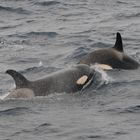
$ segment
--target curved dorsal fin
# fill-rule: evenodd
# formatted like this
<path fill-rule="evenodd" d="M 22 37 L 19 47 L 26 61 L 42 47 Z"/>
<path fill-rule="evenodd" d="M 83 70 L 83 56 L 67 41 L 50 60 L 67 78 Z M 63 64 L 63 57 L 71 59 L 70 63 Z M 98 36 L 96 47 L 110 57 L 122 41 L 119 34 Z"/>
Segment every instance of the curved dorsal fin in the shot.
<path fill-rule="evenodd" d="M 115 44 L 113 48 L 114 48 L 119 51 L 122 52 L 123 52 L 123 46 L 121 34 L 118 32 L 117 32 L 116 36 L 116 40 Z"/>
<path fill-rule="evenodd" d="M 26 88 L 28 85 L 29 81 L 22 75 L 16 71 L 14 70 L 7 70 L 6 73 L 12 76 L 15 81 L 16 86 L 17 90 L 19 88 Z"/>

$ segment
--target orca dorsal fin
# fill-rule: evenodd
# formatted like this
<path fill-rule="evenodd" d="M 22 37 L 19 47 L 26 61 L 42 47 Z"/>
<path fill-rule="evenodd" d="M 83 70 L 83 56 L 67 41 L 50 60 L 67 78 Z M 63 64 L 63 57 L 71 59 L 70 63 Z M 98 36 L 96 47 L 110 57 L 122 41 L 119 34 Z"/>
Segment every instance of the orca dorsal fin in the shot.
<path fill-rule="evenodd" d="M 121 34 L 118 32 L 117 32 L 116 36 L 116 40 L 115 44 L 113 48 L 114 48 L 119 51 L 122 52 L 123 52 L 123 46 Z"/>
<path fill-rule="evenodd" d="M 14 70 L 7 70 L 6 73 L 12 76 L 15 81 L 16 86 L 17 90 L 19 88 L 26 88 L 28 85 L 29 81 L 22 75 L 16 71 Z"/>

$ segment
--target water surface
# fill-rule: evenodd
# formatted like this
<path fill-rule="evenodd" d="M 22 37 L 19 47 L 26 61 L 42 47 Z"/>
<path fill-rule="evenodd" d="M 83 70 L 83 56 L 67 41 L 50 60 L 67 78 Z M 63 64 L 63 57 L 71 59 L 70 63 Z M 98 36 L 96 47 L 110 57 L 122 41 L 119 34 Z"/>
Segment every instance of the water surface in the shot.
<path fill-rule="evenodd" d="M 0 7 L 0 68 L 0 94 L 3 95 L 7 93 L 9 89 L 13 88 L 14 82 L 10 76 L 5 74 L 6 69 L 14 69 L 20 72 L 30 79 L 38 79 L 45 76 L 49 73 L 65 68 L 70 67 L 78 62 L 82 56 L 93 50 L 110 47 L 114 45 L 116 32 L 121 32 L 123 40 L 125 53 L 127 53 L 138 61 L 140 61 L 140 4 L 139 0 L 112 0 L 105 1 L 101 0 L 23 0 L 1 0 Z M 78 93 L 66 94 L 67 93 L 54 94 L 47 97 L 37 98 L 30 100 L 18 100 L 0 101 L 0 139 L 5 140 L 25 139 L 30 140 L 46 139 L 53 140 L 89 140 L 93 139 L 102 140 L 126 140 L 130 139 L 135 140 L 139 139 L 140 135 L 140 94 L 139 90 L 140 80 L 140 69 L 136 70 L 115 70 L 111 72 L 107 72 L 107 81 L 99 88 L 95 90 L 93 85 L 82 94 Z"/>

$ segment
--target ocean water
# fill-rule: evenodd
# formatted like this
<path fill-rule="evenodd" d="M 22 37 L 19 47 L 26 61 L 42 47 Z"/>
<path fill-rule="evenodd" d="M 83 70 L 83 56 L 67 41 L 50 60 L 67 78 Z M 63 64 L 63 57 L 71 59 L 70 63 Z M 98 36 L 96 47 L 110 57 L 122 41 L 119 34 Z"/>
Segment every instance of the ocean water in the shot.
<path fill-rule="evenodd" d="M 14 81 L 10 76 L 5 74 L 6 69 L 14 69 L 22 73 L 29 79 L 38 79 L 58 70 L 70 67 L 75 64 L 87 53 L 97 49 L 110 47 L 114 45 L 116 32 L 120 32 L 122 35 L 125 52 L 135 59 L 140 62 L 140 0 L 81 0 L 0 0 L 0 86 L 0 96 L 4 95 L 14 87 Z M 64 93 L 57 93 L 44 97 L 37 97 L 31 100 L 14 100 L 0 101 L 0 140 L 59 140 L 138 140 L 140 136 L 140 69 L 135 70 L 115 70 L 102 73 L 105 80 L 99 88 L 95 89 L 93 85 L 87 89 L 82 93 L 74 93 L 70 94 Z"/>

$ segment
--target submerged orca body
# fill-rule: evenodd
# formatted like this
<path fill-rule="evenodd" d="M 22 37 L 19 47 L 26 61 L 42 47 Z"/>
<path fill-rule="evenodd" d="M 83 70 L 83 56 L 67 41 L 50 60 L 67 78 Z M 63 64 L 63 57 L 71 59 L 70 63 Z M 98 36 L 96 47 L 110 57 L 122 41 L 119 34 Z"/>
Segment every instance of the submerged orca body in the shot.
<path fill-rule="evenodd" d="M 38 80 L 34 81 L 30 81 L 25 78 L 24 76 L 17 72 L 13 70 L 7 70 L 6 73 L 12 76 L 15 81 L 16 87 L 17 88 L 6 97 L 7 98 L 31 98 L 35 96 L 43 96 L 53 93 L 68 92 L 66 93 L 76 92 L 80 90 L 87 84 L 91 81 L 95 73 L 94 69 L 90 68 L 88 65 L 82 64 L 80 64 L 71 68 L 59 71 L 49 75 L 45 78 Z"/>
<path fill-rule="evenodd" d="M 107 65 L 113 68 L 120 69 L 137 69 L 139 67 L 139 63 L 124 53 L 123 47 L 122 38 L 120 34 L 121 33 L 117 33 L 116 39 L 116 43 L 115 43 L 114 47 L 110 48 L 97 50 L 90 53 L 85 56 L 81 59 L 79 63 L 81 64 L 85 64 L 89 65 L 98 63 L 99 64 Z"/>

